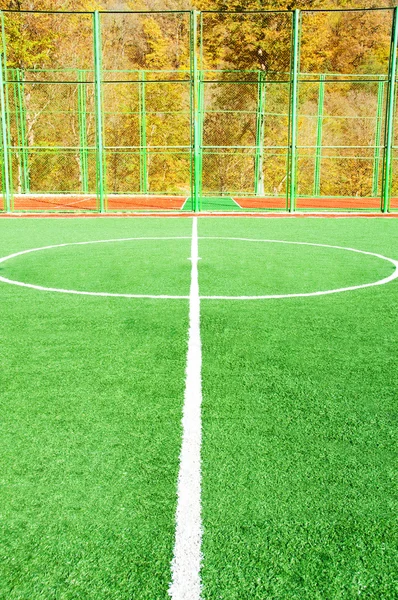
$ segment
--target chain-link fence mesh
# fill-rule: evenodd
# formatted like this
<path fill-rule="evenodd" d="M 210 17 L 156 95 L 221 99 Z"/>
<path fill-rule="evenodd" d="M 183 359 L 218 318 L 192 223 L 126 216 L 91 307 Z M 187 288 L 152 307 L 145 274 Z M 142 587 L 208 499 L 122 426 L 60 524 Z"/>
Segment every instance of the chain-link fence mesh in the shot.
<path fill-rule="evenodd" d="M 353 10 L 349 11 L 303 11 L 301 15 L 300 40 L 300 71 L 298 87 L 298 122 L 297 207 L 334 208 L 379 208 L 382 189 L 381 169 L 384 144 L 386 85 L 388 74 L 392 21 L 392 11 L 378 10 L 371 11 Z"/>
<path fill-rule="evenodd" d="M 11 204 L 15 210 L 34 208 L 50 209 L 79 208 L 96 209 L 95 162 L 93 140 L 95 129 L 93 114 L 93 84 L 83 83 L 89 77 L 92 81 L 93 55 L 92 14 L 48 13 L 9 13 L 3 13 L 3 24 L 6 62 L 4 91 L 8 105 L 9 171 L 11 190 Z M 80 192 L 92 191 L 91 201 L 79 197 Z M 86 103 L 83 121 L 81 104 L 83 94 Z M 85 186 L 84 178 L 92 181 Z"/>
<path fill-rule="evenodd" d="M 201 24 L 201 65 L 203 72 L 203 168 L 202 176 L 203 195 L 243 197 L 240 206 L 247 201 L 246 196 L 281 198 L 276 203 L 281 208 L 285 206 L 286 183 L 286 167 L 288 160 L 288 127 L 292 23 L 292 14 L 284 12 L 234 14 L 210 13 L 202 13 Z"/>
<path fill-rule="evenodd" d="M 148 201 L 148 208 L 156 207 L 153 197 L 158 197 L 158 208 L 175 208 L 175 202 L 166 196 L 180 196 L 180 206 L 191 194 L 191 94 L 190 79 L 191 47 L 191 13 L 114 13 L 101 15 L 102 56 L 104 72 L 103 83 L 104 140 L 106 171 L 106 189 L 108 193 L 108 208 L 130 208 L 131 202 L 124 205 L 119 198 L 112 198 L 111 194 L 140 195 L 152 196 Z M 132 200 L 140 208 L 146 204 Z"/>
<path fill-rule="evenodd" d="M 259 210 L 398 209 L 398 131 L 396 122 L 396 9 L 373 10 L 218 12 L 110 12 L 96 13 L 2 12 L 2 97 L 0 155 L 1 210 L 207 210 Z"/>
<path fill-rule="evenodd" d="M 392 168 L 391 201 L 391 209 L 398 210 L 398 114 L 395 110 L 394 118 L 393 137 L 392 160 Z M 395 108 L 398 103 L 398 78 L 396 81 L 395 104 Z M 382 179 L 382 173 L 379 178 Z"/>

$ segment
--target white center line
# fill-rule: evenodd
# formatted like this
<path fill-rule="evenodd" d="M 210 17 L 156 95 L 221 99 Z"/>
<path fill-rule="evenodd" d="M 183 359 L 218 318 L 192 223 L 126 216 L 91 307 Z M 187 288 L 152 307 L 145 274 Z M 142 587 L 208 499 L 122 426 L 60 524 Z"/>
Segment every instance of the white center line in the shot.
<path fill-rule="evenodd" d="M 197 218 L 193 217 L 191 255 L 191 278 L 189 304 L 189 327 L 186 378 L 182 424 L 183 433 L 177 491 L 176 532 L 174 554 L 171 566 L 172 578 L 169 590 L 169 594 L 173 600 L 201 600 L 201 587 L 200 572 L 202 556 L 201 549 L 202 534 L 201 511 L 201 410 L 202 396 L 201 365 L 202 361 L 200 331 L 200 302 L 198 276 L 198 247 Z"/>

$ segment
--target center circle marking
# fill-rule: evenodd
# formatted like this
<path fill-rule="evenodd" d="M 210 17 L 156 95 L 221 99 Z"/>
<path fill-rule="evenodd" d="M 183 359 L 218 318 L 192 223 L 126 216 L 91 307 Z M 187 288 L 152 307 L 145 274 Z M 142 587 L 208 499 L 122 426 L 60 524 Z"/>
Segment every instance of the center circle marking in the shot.
<path fill-rule="evenodd" d="M 251 295 L 234 296 L 226 295 L 201 295 L 199 299 L 208 300 L 254 300 L 277 299 L 320 296 L 378 286 L 386 284 L 398 278 L 398 260 L 393 259 L 377 253 L 360 250 L 354 248 L 325 244 L 281 240 L 210 236 L 205 236 L 198 239 L 205 240 L 229 240 L 253 243 L 272 243 L 308 246 L 342 250 L 375 257 L 390 263 L 396 268 L 392 274 L 387 277 L 376 281 L 358 285 L 311 292 L 283 294 Z M 110 297 L 161 299 L 180 299 L 189 300 L 189 295 L 168 295 L 134 294 L 103 292 L 95 292 L 55 288 L 26 283 L 0 276 L 0 282 L 38 290 L 77 295 Z M 132 241 L 188 240 L 191 236 L 178 236 L 176 237 L 141 237 L 121 238 L 67 243 L 52 245 L 25 250 L 0 258 L 0 264 L 16 257 L 35 252 L 49 250 L 63 247 Z"/>

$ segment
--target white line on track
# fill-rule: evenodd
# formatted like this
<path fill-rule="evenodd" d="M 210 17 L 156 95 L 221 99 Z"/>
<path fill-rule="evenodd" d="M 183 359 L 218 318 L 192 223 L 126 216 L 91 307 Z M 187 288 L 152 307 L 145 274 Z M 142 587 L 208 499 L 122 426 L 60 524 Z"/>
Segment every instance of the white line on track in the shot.
<path fill-rule="evenodd" d="M 235 204 L 240 208 L 238 209 L 242 209 L 242 207 L 235 198 L 231 196 L 231 198 Z"/>
<path fill-rule="evenodd" d="M 197 218 L 193 217 L 191 256 L 191 278 L 189 304 L 189 326 L 186 377 L 182 423 L 183 433 L 177 491 L 176 530 L 174 554 L 171 566 L 172 579 L 169 590 L 169 594 L 173 600 L 201 600 L 201 590 L 200 570 L 202 557 L 201 550 L 202 531 L 201 512 L 201 409 L 202 398 L 201 367 L 202 360 L 200 332 L 200 302 L 198 276 L 198 247 Z"/>
<path fill-rule="evenodd" d="M 190 196 L 186 197 L 183 204 L 179 210 L 183 210 L 185 206 L 188 201 L 189 199 L 190 201 L 190 197 L 188 197 Z"/>

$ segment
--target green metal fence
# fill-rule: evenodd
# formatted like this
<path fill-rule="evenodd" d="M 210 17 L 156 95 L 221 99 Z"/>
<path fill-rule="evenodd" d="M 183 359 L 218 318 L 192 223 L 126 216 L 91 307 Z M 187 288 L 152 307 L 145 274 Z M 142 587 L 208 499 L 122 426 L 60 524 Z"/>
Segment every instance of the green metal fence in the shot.
<path fill-rule="evenodd" d="M 396 101 L 398 14 L 396 9 L 227 12 L 204 11 L 116 12 L 67 12 L 1 11 L 0 94 L 1 122 L 0 150 L 2 199 L 0 209 L 7 212 L 58 211 L 247 211 L 389 211 L 398 209 L 398 151 Z"/>

